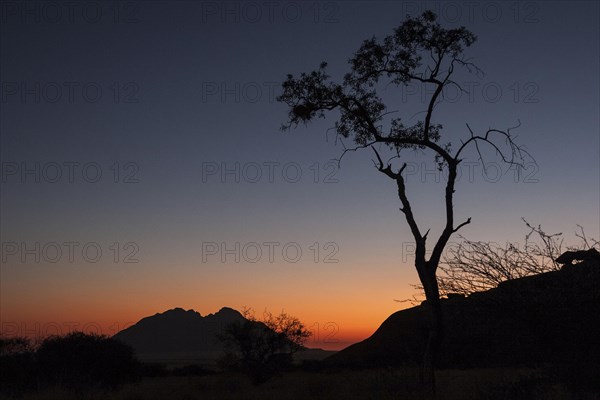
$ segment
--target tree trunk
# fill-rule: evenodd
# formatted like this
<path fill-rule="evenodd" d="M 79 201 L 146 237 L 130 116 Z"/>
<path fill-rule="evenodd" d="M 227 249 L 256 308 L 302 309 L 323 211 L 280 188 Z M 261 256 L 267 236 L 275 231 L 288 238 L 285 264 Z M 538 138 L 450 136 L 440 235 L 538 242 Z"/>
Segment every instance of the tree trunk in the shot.
<path fill-rule="evenodd" d="M 436 361 L 438 356 L 441 337 L 441 306 L 439 298 L 427 301 L 428 325 L 428 330 L 423 357 L 423 361 L 420 372 L 422 385 L 424 390 L 425 398 L 430 399 L 435 399 L 435 373 Z"/>
<path fill-rule="evenodd" d="M 435 399 L 435 369 L 442 332 L 442 316 L 441 303 L 439 295 L 439 291 L 435 274 L 422 274 L 422 281 L 425 291 L 426 296 L 425 311 L 427 315 L 427 328 L 428 330 L 420 373 L 420 381 L 425 399 Z"/>

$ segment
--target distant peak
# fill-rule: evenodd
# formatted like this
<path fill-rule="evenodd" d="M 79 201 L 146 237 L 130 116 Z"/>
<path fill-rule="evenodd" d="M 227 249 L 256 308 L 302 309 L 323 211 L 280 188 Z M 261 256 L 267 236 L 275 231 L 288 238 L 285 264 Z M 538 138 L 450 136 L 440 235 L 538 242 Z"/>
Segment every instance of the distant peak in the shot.
<path fill-rule="evenodd" d="M 160 314 L 165 315 L 182 315 L 184 314 L 201 316 L 202 315 L 198 312 L 192 309 L 186 310 L 180 307 L 175 307 L 177 308 L 170 309 Z"/>
<path fill-rule="evenodd" d="M 217 314 L 234 315 L 236 316 L 241 315 L 239 316 L 243 315 L 238 311 L 232 308 L 228 307 L 222 307 L 218 312 Z"/>

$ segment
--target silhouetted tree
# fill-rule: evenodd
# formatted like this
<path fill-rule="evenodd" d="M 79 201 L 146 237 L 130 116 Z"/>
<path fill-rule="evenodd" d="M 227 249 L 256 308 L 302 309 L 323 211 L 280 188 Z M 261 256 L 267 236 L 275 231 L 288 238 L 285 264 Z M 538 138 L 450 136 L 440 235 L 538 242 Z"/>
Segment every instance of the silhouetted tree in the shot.
<path fill-rule="evenodd" d="M 113 388 L 120 384 L 133 381 L 139 376 L 140 367 L 131 347 L 117 340 L 101 335 L 74 332 L 63 336 L 51 336 L 43 341 L 36 353 L 37 362 L 42 381 L 50 385 L 56 385 L 75 390 L 83 390 L 94 387 L 98 387 L 106 389 Z"/>
<path fill-rule="evenodd" d="M 463 56 L 463 50 L 476 42 L 476 36 L 464 27 L 445 29 L 437 21 L 437 16 L 429 10 L 418 17 L 409 17 L 390 35 L 380 41 L 375 38 L 367 39 L 349 61 L 351 71 L 345 75 L 342 83 L 333 82 L 326 72 L 327 63 L 323 62 L 317 70 L 298 76 L 288 75 L 278 100 L 289 106 L 288 121 L 282 126 L 283 131 L 324 116 L 325 112 L 336 110 L 340 114 L 333 128 L 340 139 L 351 137 L 357 146 L 343 151 L 372 148 L 376 157 L 376 168 L 395 183 L 403 213 L 416 243 L 415 266 L 426 296 L 430 320 L 423 360 L 421 378 L 429 395 L 434 394 L 434 360 L 441 334 L 441 311 L 439 289 L 436 274 L 444 248 L 453 234 L 470 222 L 470 218 L 458 224 L 454 221 L 453 200 L 458 167 L 467 148 L 474 147 L 479 158 L 483 162 L 480 146 L 487 145 L 506 163 L 523 166 L 529 154 L 515 143 L 511 130 L 490 129 L 479 135 L 467 125 L 469 136 L 457 146 L 457 151 L 451 151 L 451 143 L 441 144 L 442 125 L 435 122 L 433 116 L 436 106 L 442 98 L 444 88 L 453 85 L 464 91 L 452 78 L 456 68 L 464 66 L 469 72 L 480 73 L 479 69 Z M 403 175 L 406 165 L 392 167 L 392 160 L 398 160 L 402 150 L 420 150 L 432 152 L 439 169 L 447 169 L 445 185 L 445 224 L 431 251 L 431 255 L 427 258 L 426 246 L 429 230 L 424 233 L 417 222 L 408 196 Z M 413 82 L 434 88 L 431 93 L 423 119 L 411 125 L 405 125 L 401 118 L 392 118 L 377 91 L 381 84 L 399 87 Z M 380 152 L 383 146 L 393 153 L 387 163 L 383 162 Z"/>
<path fill-rule="evenodd" d="M 251 309 L 244 309 L 242 313 L 245 317 L 245 321 L 237 321 L 225 327 L 219 338 L 226 346 L 227 350 L 226 354 L 222 361 L 229 367 L 240 369 L 247 374 L 257 384 L 266 381 L 272 374 L 285 368 L 291 364 L 293 354 L 304 348 L 304 344 L 311 334 L 299 319 L 283 312 L 278 315 L 274 315 L 269 312 L 265 312 L 262 320 L 257 320 Z"/>
<path fill-rule="evenodd" d="M 36 376 L 36 370 L 34 354 L 34 347 L 30 339 L 23 337 L 16 337 L 12 338 L 0 338 L 0 392 L 13 396 L 17 396 L 28 390 L 35 389 L 37 383 Z"/>

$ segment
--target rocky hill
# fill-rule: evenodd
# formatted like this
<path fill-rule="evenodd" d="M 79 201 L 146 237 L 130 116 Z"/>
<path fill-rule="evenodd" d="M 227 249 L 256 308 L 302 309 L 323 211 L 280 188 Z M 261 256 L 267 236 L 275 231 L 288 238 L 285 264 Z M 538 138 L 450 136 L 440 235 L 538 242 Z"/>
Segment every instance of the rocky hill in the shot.
<path fill-rule="evenodd" d="M 504 282 L 494 289 L 464 297 L 456 295 L 442 301 L 444 332 L 439 361 L 439 367 L 455 368 L 506 366 L 537 366 L 547 364 L 574 363 L 597 366 L 600 355 L 600 262 L 596 259 L 590 259 L 575 265 L 565 265 L 561 270 Z M 393 313 L 372 336 L 335 354 L 326 360 L 329 364 L 358 367 L 410 365 L 418 365 L 421 361 L 427 329 L 427 316 L 422 305 Z"/>

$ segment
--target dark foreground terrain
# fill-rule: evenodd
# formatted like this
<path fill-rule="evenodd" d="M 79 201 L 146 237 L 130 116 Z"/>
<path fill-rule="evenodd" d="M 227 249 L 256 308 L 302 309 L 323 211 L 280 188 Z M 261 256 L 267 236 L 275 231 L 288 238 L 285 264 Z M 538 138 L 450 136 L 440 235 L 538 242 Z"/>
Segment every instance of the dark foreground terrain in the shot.
<path fill-rule="evenodd" d="M 50 390 L 25 396 L 23 400 L 148 400 L 243 399 L 247 400 L 314 399 L 416 399 L 420 398 L 416 383 L 416 369 L 389 369 L 353 370 L 321 372 L 300 371 L 287 373 L 277 377 L 260 386 L 255 386 L 243 375 L 225 373 L 207 376 L 201 376 L 145 378 L 141 382 L 126 385 L 113 392 L 93 391 L 85 394 L 56 390 Z M 542 399 L 546 400 L 561 399 L 567 400 L 600 399 L 600 394 L 570 386 L 568 382 L 557 382 L 550 375 L 552 371 L 525 369 L 472 369 L 468 370 L 442 370 L 437 373 L 438 387 L 438 399 L 443 400 L 473 400 L 477 399 L 496 400 Z"/>

